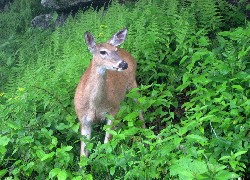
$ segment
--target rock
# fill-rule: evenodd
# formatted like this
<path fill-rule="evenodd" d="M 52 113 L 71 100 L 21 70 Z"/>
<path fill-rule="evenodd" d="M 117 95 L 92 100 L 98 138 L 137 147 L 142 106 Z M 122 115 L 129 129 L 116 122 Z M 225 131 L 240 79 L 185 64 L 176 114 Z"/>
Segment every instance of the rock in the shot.
<path fill-rule="evenodd" d="M 32 27 L 37 28 L 39 28 L 43 30 L 47 29 L 51 27 L 53 27 L 53 18 L 51 14 L 45 14 L 37 16 L 31 21 Z"/>
<path fill-rule="evenodd" d="M 0 0 L 0 11 L 3 11 L 9 8 L 10 4 L 14 1 L 12 0 Z"/>
<path fill-rule="evenodd" d="M 99 10 L 100 8 L 104 6 L 104 9 L 108 7 L 108 4 L 112 1 L 108 0 L 41 0 L 41 4 L 46 8 L 50 9 L 51 13 L 55 13 L 55 11 L 58 15 L 56 20 L 53 20 L 53 17 L 49 14 L 45 14 L 37 16 L 31 21 L 33 27 L 39 28 L 43 30 L 50 28 L 54 29 L 59 26 L 62 26 L 66 20 L 69 15 L 71 15 L 74 17 L 76 13 L 80 10 L 84 11 L 88 9 L 89 7 L 93 7 L 95 10 Z"/>
<path fill-rule="evenodd" d="M 62 26 L 68 17 L 70 15 L 66 13 L 63 13 L 59 15 L 56 20 L 54 26 L 55 28 L 59 26 Z"/>
<path fill-rule="evenodd" d="M 70 7 L 75 6 L 79 4 L 84 3 L 90 2 L 93 0 L 41 0 L 41 4 L 45 7 L 57 10 L 62 9 L 66 9 Z"/>

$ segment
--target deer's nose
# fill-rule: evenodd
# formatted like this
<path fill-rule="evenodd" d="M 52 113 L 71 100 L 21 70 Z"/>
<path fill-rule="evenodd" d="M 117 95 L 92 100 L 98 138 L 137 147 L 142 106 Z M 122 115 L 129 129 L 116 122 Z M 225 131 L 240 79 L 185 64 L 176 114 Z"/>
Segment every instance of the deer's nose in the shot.
<path fill-rule="evenodd" d="M 128 64 L 124 61 L 122 61 L 119 65 L 119 69 L 120 67 L 123 71 L 124 70 L 128 68 Z"/>

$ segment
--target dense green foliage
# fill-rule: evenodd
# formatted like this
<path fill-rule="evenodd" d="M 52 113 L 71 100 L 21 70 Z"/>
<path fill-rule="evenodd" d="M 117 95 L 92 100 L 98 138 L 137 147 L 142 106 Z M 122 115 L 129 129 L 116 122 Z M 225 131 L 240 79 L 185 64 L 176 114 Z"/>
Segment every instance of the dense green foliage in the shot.
<path fill-rule="evenodd" d="M 1 14 L 0 19 L 1 32 L 0 57 L 0 163 L 0 178 L 11 179 L 128 179 L 231 179 L 239 177 L 250 177 L 249 161 L 250 157 L 250 123 L 249 119 L 250 109 L 249 95 L 250 91 L 250 24 L 241 10 L 224 1 L 206 0 L 144 0 L 128 6 L 113 3 L 105 13 L 91 10 L 84 13 L 79 12 L 74 19 L 70 17 L 64 26 L 52 31 L 42 31 L 28 28 L 32 15 L 32 4 L 27 0 L 22 0 L 14 3 L 10 10 Z M 79 158 L 80 141 L 79 126 L 74 110 L 73 101 L 75 88 L 82 74 L 90 62 L 91 56 L 84 43 L 83 34 L 86 30 L 92 32 L 98 42 L 106 41 L 111 35 L 124 27 L 129 27 L 129 36 L 122 47 L 131 52 L 138 62 L 138 82 L 141 87 L 130 92 L 116 117 L 111 117 L 118 129 L 108 131 L 113 135 L 113 140 L 106 144 L 102 144 L 104 131 L 107 127 L 96 126 L 92 140 L 86 144 L 91 153 L 89 158 Z M 142 129 L 137 117 L 139 111 L 143 111 L 147 128 Z M 133 102 L 133 98 L 139 99 L 139 105 Z"/>

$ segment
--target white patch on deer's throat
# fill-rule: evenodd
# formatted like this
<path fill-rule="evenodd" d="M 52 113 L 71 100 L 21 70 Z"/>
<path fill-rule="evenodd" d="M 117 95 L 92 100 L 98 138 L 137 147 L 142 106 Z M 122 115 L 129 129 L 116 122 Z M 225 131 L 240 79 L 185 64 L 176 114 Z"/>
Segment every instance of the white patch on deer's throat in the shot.
<path fill-rule="evenodd" d="M 102 67 L 97 67 L 97 73 L 100 75 L 104 75 L 106 73 L 106 69 Z"/>

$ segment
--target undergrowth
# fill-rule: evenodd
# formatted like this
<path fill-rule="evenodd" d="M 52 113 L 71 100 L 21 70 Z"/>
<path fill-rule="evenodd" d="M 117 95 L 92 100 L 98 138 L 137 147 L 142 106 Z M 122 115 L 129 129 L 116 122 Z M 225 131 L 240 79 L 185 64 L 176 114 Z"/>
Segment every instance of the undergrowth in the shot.
<path fill-rule="evenodd" d="M 243 12 L 225 1 L 191 0 L 177 0 L 161 1 L 155 0 L 139 1 L 134 4 L 121 5 L 114 2 L 107 10 L 78 12 L 74 18 L 69 17 L 64 25 L 54 30 L 41 31 L 29 27 L 32 5 L 28 0 L 22 0 L 18 2 L 24 5 L 17 10 L 26 14 L 16 18 L 16 5 L 5 12 L 1 12 L 0 21 L 5 23 L 1 29 L 0 74 L 1 80 L 0 91 L 0 177 L 4 179 L 139 179 L 231 179 L 241 177 L 246 179 L 250 177 L 249 124 L 250 105 L 249 94 L 250 72 L 249 68 L 250 48 L 250 25 Z M 128 27 L 129 33 L 123 47 L 134 56 L 138 64 L 137 77 L 139 88 L 130 92 L 115 118 L 110 116 L 117 128 L 113 131 L 98 125 L 92 139 L 86 143 L 90 153 L 90 158 L 79 157 L 80 143 L 79 124 L 74 111 L 73 100 L 75 88 L 82 74 L 92 59 L 83 40 L 83 32 L 90 31 L 99 43 L 105 41 L 113 34 L 124 27 Z M 137 118 L 139 111 L 143 111 L 147 128 L 143 130 Z M 109 143 L 103 144 L 102 136 L 104 132 L 102 128 L 112 134 L 113 138 Z M 134 103 L 133 99 L 137 99 L 139 103 Z"/>

